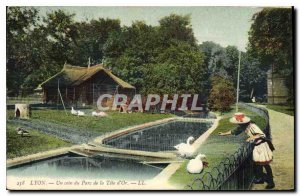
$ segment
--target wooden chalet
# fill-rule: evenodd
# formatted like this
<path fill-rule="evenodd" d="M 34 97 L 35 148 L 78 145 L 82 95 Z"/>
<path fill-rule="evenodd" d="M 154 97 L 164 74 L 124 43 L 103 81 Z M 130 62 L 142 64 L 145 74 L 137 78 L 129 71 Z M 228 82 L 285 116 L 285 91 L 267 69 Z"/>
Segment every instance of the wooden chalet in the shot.
<path fill-rule="evenodd" d="M 86 67 L 74 66 L 67 64 L 65 64 L 62 70 L 39 85 L 37 90 L 43 90 L 43 98 L 44 102 L 49 103 L 57 103 L 61 102 L 61 99 L 59 93 L 60 92 L 62 98 L 65 103 L 72 104 L 84 104 L 89 105 L 96 104 L 98 99 L 101 94 L 109 94 L 114 95 L 117 93 L 121 94 L 125 94 L 131 97 L 135 94 L 135 87 L 126 82 L 114 75 L 111 71 L 106 69 L 100 64 Z M 110 106 L 112 104 L 105 104 Z"/>

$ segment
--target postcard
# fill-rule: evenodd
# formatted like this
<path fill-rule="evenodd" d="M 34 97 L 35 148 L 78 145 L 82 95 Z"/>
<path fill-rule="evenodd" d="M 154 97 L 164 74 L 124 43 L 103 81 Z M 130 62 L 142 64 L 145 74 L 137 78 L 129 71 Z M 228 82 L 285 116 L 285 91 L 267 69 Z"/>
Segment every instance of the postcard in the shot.
<path fill-rule="evenodd" d="M 96 7 L 27 7 L 7 6 L 6 11 L 6 151 L 7 190 L 157 190 L 214 191 L 295 190 L 295 143 L 294 32 L 294 7 L 203 7 L 199 6 L 137 7 Z"/>

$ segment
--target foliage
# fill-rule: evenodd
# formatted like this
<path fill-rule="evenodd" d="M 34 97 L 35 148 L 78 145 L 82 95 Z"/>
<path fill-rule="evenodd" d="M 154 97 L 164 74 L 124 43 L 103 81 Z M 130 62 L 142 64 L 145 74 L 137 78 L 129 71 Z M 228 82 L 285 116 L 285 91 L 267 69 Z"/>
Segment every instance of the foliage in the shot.
<path fill-rule="evenodd" d="M 205 54 L 205 64 L 207 65 L 208 71 L 207 69 L 208 73 L 206 73 L 210 76 L 220 75 L 227 76 L 227 74 L 225 70 L 225 65 L 224 65 L 226 61 L 225 53 L 225 49 L 221 46 L 220 45 L 210 41 L 208 42 L 203 42 L 203 43 L 199 45 L 199 50 Z"/>
<path fill-rule="evenodd" d="M 181 90 L 194 92 L 198 92 L 202 90 L 199 82 L 204 81 L 204 77 L 201 78 L 204 64 L 202 60 L 203 56 L 201 52 L 196 49 L 196 41 L 190 23 L 190 17 L 172 14 L 163 18 L 159 22 L 159 26 L 154 27 L 146 24 L 142 21 L 136 21 L 129 27 L 123 27 L 121 34 L 111 34 L 105 45 L 104 51 L 106 64 L 110 68 L 118 75 L 122 78 L 126 78 L 127 81 L 136 87 L 138 91 L 145 93 L 149 92 L 164 93 L 174 92 L 177 90 Z M 191 83 L 190 78 L 191 78 L 200 79 L 198 83 Z M 183 73 L 190 67 L 189 73 L 186 72 L 181 77 L 179 73 Z M 183 85 L 182 80 L 186 76 L 187 81 Z M 153 84 L 160 82 L 159 86 Z M 190 74 L 193 69 L 194 75 Z M 196 78 L 195 74 L 199 75 Z"/>
<path fill-rule="evenodd" d="M 93 19 L 89 21 L 75 21 L 75 14 L 69 13 L 62 10 L 58 10 L 47 13 L 43 18 L 39 17 L 38 10 L 34 8 L 16 7 L 7 7 L 7 91 L 9 96 L 18 96 L 22 91 L 31 92 L 42 82 L 62 69 L 63 64 L 67 62 L 74 65 L 87 66 L 89 59 L 92 64 L 102 63 L 115 74 L 136 87 L 137 92 L 146 93 L 199 93 L 202 99 L 206 100 L 212 85 L 210 78 L 220 75 L 233 83 L 234 88 L 237 82 L 238 50 L 235 46 L 223 47 L 213 42 L 204 42 L 198 45 L 190 22 L 190 16 L 171 14 L 160 19 L 158 25 L 154 26 L 149 25 L 142 21 L 135 21 L 129 26 L 120 26 L 120 21 L 115 19 Z M 273 40 L 282 40 L 282 50 L 289 48 L 290 40 L 283 40 L 284 36 L 275 31 L 269 32 L 267 37 L 259 36 L 263 33 L 258 28 L 261 23 L 266 31 L 267 27 L 276 28 L 271 24 L 283 20 L 279 15 L 275 17 L 274 21 L 270 19 L 274 12 L 280 12 L 283 18 L 289 18 L 284 13 L 284 9 L 279 10 L 267 9 L 263 12 L 257 14 L 253 17 L 254 23 L 249 34 L 249 52 L 242 52 L 241 65 L 240 96 L 242 101 L 249 101 L 252 91 L 256 97 L 265 97 L 266 91 L 266 71 L 263 59 L 265 53 L 271 54 L 271 49 L 265 48 L 258 49 L 256 45 L 267 41 L 269 34 Z M 279 57 L 287 57 L 292 55 L 288 52 Z M 274 49 L 273 53 L 277 55 L 281 50 Z M 279 26 L 290 25 L 289 21 Z M 289 85 L 293 85 L 293 81 L 289 79 Z"/>
<path fill-rule="evenodd" d="M 7 20 L 6 37 L 7 41 L 6 45 L 7 57 L 6 61 L 7 65 L 7 83 L 8 93 L 19 93 L 19 88 L 22 84 L 28 72 L 24 69 L 31 69 L 31 66 L 36 65 L 30 63 L 37 51 L 33 48 L 32 50 L 28 47 L 36 42 L 31 43 L 31 34 L 33 33 L 33 29 L 37 26 L 37 22 L 40 18 L 36 15 L 38 13 L 36 9 L 21 8 L 13 7 L 8 7 L 7 10 Z"/>
<path fill-rule="evenodd" d="M 143 88 L 140 90 L 144 93 L 152 93 L 165 94 L 197 93 L 205 92 L 205 88 L 203 85 L 205 78 L 202 73 L 205 73 L 204 64 L 204 55 L 196 50 L 196 48 L 184 42 L 178 41 L 162 52 L 157 58 L 157 63 L 153 64 L 148 64 L 144 66 L 144 71 L 145 79 Z"/>
<path fill-rule="evenodd" d="M 116 31 L 120 31 L 120 20 L 104 19 L 92 20 L 89 22 L 74 22 L 74 14 L 70 14 L 60 10 L 50 12 L 44 17 L 40 18 L 38 14 L 38 10 L 34 8 L 16 7 L 7 7 L 7 87 L 9 96 L 18 96 L 20 92 L 31 92 L 42 82 L 62 69 L 63 64 L 67 62 L 76 65 L 80 65 L 87 66 L 89 57 L 92 64 L 103 62 L 103 46 L 108 38 L 109 34 Z"/>
<path fill-rule="evenodd" d="M 159 25 L 160 24 L 158 28 L 161 44 L 166 45 L 171 44 L 172 41 L 176 40 L 186 42 L 192 46 L 196 46 L 196 39 L 194 35 L 192 27 L 190 23 L 190 15 L 186 15 L 180 16 L 182 15 L 171 14 L 171 15 L 164 17 L 163 18 L 159 20 Z"/>
<path fill-rule="evenodd" d="M 112 69 L 113 72 L 134 86 L 139 90 L 143 86 L 144 80 L 144 76 L 142 70 L 143 65 L 145 64 L 154 62 L 154 58 L 158 55 L 157 41 L 157 33 L 156 28 L 148 25 L 141 21 L 136 21 L 129 27 L 124 27 L 120 33 L 111 33 L 104 47 L 104 53 L 105 57 L 104 60 L 107 67 Z"/>
<path fill-rule="evenodd" d="M 205 63 L 207 67 L 206 73 L 203 74 L 208 78 L 215 76 L 221 75 L 225 78 L 233 82 L 235 88 L 237 84 L 238 61 L 239 51 L 235 46 L 231 46 L 223 47 L 213 42 L 204 42 L 199 45 L 199 50 L 205 54 Z M 263 100 L 264 97 L 266 97 L 267 87 L 267 77 L 266 72 L 261 68 L 261 64 L 251 53 L 247 51 L 248 52 L 241 52 L 241 59 L 240 82 L 240 100 L 248 102 L 252 98 L 250 95 L 254 96 L 258 99 Z M 211 83 L 207 79 L 206 86 L 207 89 L 211 89 Z"/>
<path fill-rule="evenodd" d="M 248 52 L 241 54 L 241 60 L 240 81 L 240 90 L 239 97 L 240 95 L 240 100 L 245 102 L 249 102 L 251 98 L 255 96 L 257 101 L 264 101 L 267 96 L 267 75 L 265 71 L 261 69 L 261 65 L 259 61 L 255 58 Z M 249 96 L 251 96 L 252 93 L 252 97 Z"/>
<path fill-rule="evenodd" d="M 252 55 L 260 60 L 262 69 L 267 70 L 271 68 L 275 72 L 287 78 L 287 84 L 290 90 L 290 101 L 293 101 L 294 94 L 293 87 L 293 47 L 293 29 L 292 8 L 266 8 L 261 11 L 255 14 L 252 19 L 253 23 L 249 32 L 249 43 L 248 50 Z"/>
<path fill-rule="evenodd" d="M 274 65 L 275 70 L 282 73 L 286 72 L 290 72 L 293 65 L 293 61 L 292 32 L 292 9 L 288 8 L 266 8 L 254 15 L 252 19 L 254 21 L 251 27 L 249 34 L 249 49 L 255 54 L 256 54 L 263 63 L 268 69 L 270 65 Z"/>
<path fill-rule="evenodd" d="M 208 100 L 209 106 L 210 109 L 219 111 L 224 112 L 230 110 L 230 106 L 235 102 L 235 96 L 234 89 L 233 85 L 231 81 L 220 76 L 214 76 L 212 79 L 212 88 L 210 92 Z"/>
<path fill-rule="evenodd" d="M 103 56 L 103 48 L 108 38 L 111 33 L 119 32 L 121 29 L 120 22 L 119 20 L 98 18 L 98 20 L 92 20 L 88 22 L 76 22 L 73 26 L 76 30 L 76 34 L 73 38 L 72 47 L 72 54 L 73 58 L 70 62 L 71 64 L 80 65 L 88 65 L 88 60 L 90 57 L 90 62 L 92 65 L 102 63 Z"/>

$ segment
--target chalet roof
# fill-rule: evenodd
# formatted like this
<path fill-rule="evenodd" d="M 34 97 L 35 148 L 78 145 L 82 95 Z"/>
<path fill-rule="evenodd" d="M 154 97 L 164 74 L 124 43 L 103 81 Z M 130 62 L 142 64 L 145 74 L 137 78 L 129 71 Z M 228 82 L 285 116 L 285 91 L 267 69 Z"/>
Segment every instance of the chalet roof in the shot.
<path fill-rule="evenodd" d="M 116 76 L 110 71 L 106 69 L 100 64 L 88 67 L 73 66 L 68 64 L 65 64 L 62 70 L 39 85 L 37 89 L 40 89 L 45 86 L 57 86 L 58 81 L 63 86 L 76 86 L 81 84 L 92 77 L 92 76 L 101 71 L 103 71 L 119 85 L 124 88 L 132 89 L 136 88 L 135 87 L 124 81 Z"/>

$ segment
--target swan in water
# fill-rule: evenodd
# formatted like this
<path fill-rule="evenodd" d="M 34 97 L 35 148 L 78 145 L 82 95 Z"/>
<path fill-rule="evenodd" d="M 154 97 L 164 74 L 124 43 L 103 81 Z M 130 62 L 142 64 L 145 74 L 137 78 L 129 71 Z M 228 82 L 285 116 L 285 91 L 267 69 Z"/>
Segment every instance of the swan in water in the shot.
<path fill-rule="evenodd" d="M 78 115 L 78 111 L 74 110 L 73 106 L 72 108 L 71 106 L 71 114 L 76 115 Z"/>
<path fill-rule="evenodd" d="M 189 173 L 198 174 L 196 173 L 201 173 L 201 172 L 203 169 L 203 167 L 208 165 L 208 163 L 206 162 L 202 162 L 202 158 L 203 159 L 207 157 L 203 154 L 198 154 L 195 159 L 190 160 L 188 164 L 187 165 L 187 170 Z"/>
<path fill-rule="evenodd" d="M 194 137 L 190 136 L 187 140 L 187 142 L 185 143 L 181 143 L 173 147 L 178 150 L 184 146 L 186 145 L 190 145 L 192 140 L 193 141 L 194 141 Z"/>
<path fill-rule="evenodd" d="M 195 140 L 194 137 L 190 136 L 187 140 L 187 142 L 185 143 L 181 143 L 173 147 L 178 150 L 179 155 L 182 157 L 189 157 L 193 156 L 194 152 L 195 152 L 195 148 L 191 145 L 191 142 Z"/>

